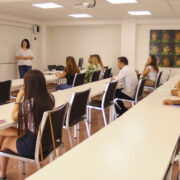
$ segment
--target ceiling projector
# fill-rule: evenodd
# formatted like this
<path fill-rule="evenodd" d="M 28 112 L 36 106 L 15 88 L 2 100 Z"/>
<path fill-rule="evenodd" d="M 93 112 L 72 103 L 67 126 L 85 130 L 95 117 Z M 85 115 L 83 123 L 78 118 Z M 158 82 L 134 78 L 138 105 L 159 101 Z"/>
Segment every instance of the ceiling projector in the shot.
<path fill-rule="evenodd" d="M 96 5 L 96 0 L 93 1 L 95 2 L 91 3 L 84 1 L 79 2 L 75 2 L 74 7 L 77 8 L 83 8 L 81 9 L 88 8 L 94 8 Z"/>

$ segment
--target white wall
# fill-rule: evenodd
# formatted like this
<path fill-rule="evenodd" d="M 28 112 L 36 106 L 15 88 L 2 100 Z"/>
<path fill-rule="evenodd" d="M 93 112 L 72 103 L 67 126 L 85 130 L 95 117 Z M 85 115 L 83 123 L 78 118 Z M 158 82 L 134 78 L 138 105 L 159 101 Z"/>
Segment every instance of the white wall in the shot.
<path fill-rule="evenodd" d="M 120 57 L 121 41 L 121 25 L 80 25 L 78 26 L 56 26 L 48 28 L 48 57 L 47 64 L 65 64 L 65 58 L 70 55 L 75 57 L 78 62 L 79 57 L 83 57 L 85 61 L 85 67 L 87 67 L 87 61 L 90 54 L 96 54 L 94 53 L 100 54 L 104 64 L 109 66 L 113 68 L 113 72 L 116 73 L 118 72 L 117 66 L 117 62 L 116 60 L 119 55 Z"/>
<path fill-rule="evenodd" d="M 134 67 L 135 66 L 136 50 L 136 20 L 134 19 L 123 19 L 121 23 L 122 30 L 121 31 L 121 56 L 126 56 L 128 58 L 129 64 L 129 65 Z"/>
<path fill-rule="evenodd" d="M 15 54 L 18 48 L 20 48 L 21 41 L 23 38 L 27 38 L 30 40 L 31 44 L 31 48 L 33 52 L 34 56 L 33 64 L 33 68 L 40 69 L 42 69 L 40 63 L 38 63 L 38 59 L 40 58 L 39 54 L 39 41 L 44 38 L 40 36 L 40 35 L 34 35 L 32 30 L 33 24 L 37 24 L 37 22 L 28 22 L 28 20 L 23 20 L 25 21 L 24 23 L 21 19 L 18 23 L 18 20 L 7 20 L 4 16 L 5 20 L 0 20 L 0 30 L 1 36 L 4 38 L 0 38 L 0 66 L 0 81 L 11 79 L 15 79 L 19 78 L 19 74 L 18 69 L 15 58 Z M 34 38 L 35 36 L 38 38 L 35 42 Z M 6 63 L 10 63 L 11 64 L 6 64 Z"/>
<path fill-rule="evenodd" d="M 34 24 L 40 24 L 40 33 L 36 35 L 32 35 L 31 44 L 34 55 L 33 68 L 39 69 L 43 71 L 47 66 L 47 64 L 65 64 L 65 58 L 70 55 L 74 56 L 78 62 L 78 58 L 83 57 L 85 61 L 85 67 L 87 67 L 87 60 L 90 54 L 97 53 L 101 55 L 104 65 L 108 65 L 112 67 L 115 75 L 118 71 L 116 58 L 119 56 L 127 56 L 131 66 L 133 66 L 141 72 L 148 57 L 149 53 L 149 34 L 151 29 L 180 29 L 180 19 L 142 19 L 138 20 L 134 19 L 122 19 L 121 21 L 103 22 L 95 21 L 97 22 L 79 22 L 72 24 L 67 23 L 53 22 L 53 24 L 41 24 L 40 22 L 36 22 L 23 19 L 15 20 L 15 19 L 0 20 L 0 25 L 9 26 L 9 28 L 13 27 L 17 27 L 22 29 L 27 28 L 31 29 Z M 18 77 L 17 64 L 0 64 L 0 80 L 13 79 Z M 180 69 L 172 68 L 172 76 L 175 74 L 180 73 Z M 169 72 L 169 68 L 161 68 L 164 72 L 164 79 Z M 36 42 L 34 39 L 36 37 Z"/>

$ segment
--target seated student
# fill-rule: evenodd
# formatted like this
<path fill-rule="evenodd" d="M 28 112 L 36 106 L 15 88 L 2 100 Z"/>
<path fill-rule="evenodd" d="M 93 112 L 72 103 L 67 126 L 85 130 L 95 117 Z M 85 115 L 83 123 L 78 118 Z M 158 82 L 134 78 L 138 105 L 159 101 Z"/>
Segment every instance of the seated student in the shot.
<path fill-rule="evenodd" d="M 90 64 L 87 69 L 86 72 L 85 81 L 86 83 L 90 82 L 91 77 L 94 71 L 98 71 L 99 70 L 98 66 L 98 62 L 97 58 L 93 55 L 90 55 L 90 56 L 88 60 L 89 65 Z"/>
<path fill-rule="evenodd" d="M 39 127 L 43 114 L 45 111 L 53 109 L 55 103 L 54 101 L 54 97 L 48 93 L 46 85 L 46 81 L 44 75 L 40 71 L 36 70 L 31 70 L 26 72 L 24 78 L 24 87 L 21 87 L 16 99 L 13 110 L 12 115 L 12 119 L 16 122 L 18 122 L 18 128 L 13 127 L 5 129 L 0 131 L 0 145 L 1 151 L 8 149 L 21 156 L 30 158 L 34 158 L 35 148 L 37 135 Z M 6 171 L 8 163 L 8 158 L 6 157 L 0 156 L 0 179 L 6 179 Z"/>
<path fill-rule="evenodd" d="M 145 65 L 142 75 L 142 76 L 147 78 L 145 82 L 146 87 L 147 86 L 151 86 L 152 88 L 155 84 L 156 78 L 159 71 L 158 67 L 157 66 L 157 60 L 155 56 L 154 55 L 150 55 L 148 59 L 146 64 Z"/>
<path fill-rule="evenodd" d="M 101 73 L 99 79 L 103 79 L 104 75 L 104 66 L 101 58 L 100 55 L 97 54 L 93 55 L 97 58 L 99 70 L 101 70 Z"/>
<path fill-rule="evenodd" d="M 115 80 L 119 80 L 118 85 L 115 95 L 116 98 L 128 99 L 130 100 L 134 99 L 135 94 L 138 83 L 138 80 L 137 75 L 134 69 L 129 66 L 128 65 L 128 61 L 126 57 L 119 57 L 118 60 L 118 67 L 120 70 L 120 71 L 117 77 L 113 78 L 111 78 L 111 81 Z M 116 105 L 116 111 L 119 116 L 123 114 L 123 113 L 127 111 L 127 109 L 124 105 L 122 101 L 118 101 L 117 103 L 121 109 L 119 109 Z"/>
<path fill-rule="evenodd" d="M 176 89 L 171 90 L 171 94 L 172 96 L 176 96 L 180 98 L 180 80 L 176 85 Z M 163 104 L 168 105 L 180 105 L 180 100 L 173 100 L 167 99 L 163 101 Z"/>
<path fill-rule="evenodd" d="M 67 79 L 67 84 L 61 84 L 57 86 L 56 90 L 62 90 L 66 89 L 71 88 L 73 83 L 74 77 L 76 73 L 80 73 L 80 71 L 78 67 L 74 58 L 75 57 L 69 56 L 66 59 L 66 66 L 62 74 L 57 72 L 56 75 L 56 76 L 60 78 L 60 79 L 65 78 Z"/>

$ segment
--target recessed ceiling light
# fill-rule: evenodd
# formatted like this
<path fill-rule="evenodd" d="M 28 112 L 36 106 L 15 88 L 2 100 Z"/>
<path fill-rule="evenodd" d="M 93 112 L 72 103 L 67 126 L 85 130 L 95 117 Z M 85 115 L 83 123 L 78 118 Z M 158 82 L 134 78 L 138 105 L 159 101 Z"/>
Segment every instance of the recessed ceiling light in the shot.
<path fill-rule="evenodd" d="M 32 4 L 32 6 L 33 6 L 45 9 L 56 8 L 61 8 L 64 6 L 54 3 L 41 3 L 39 4 Z"/>
<path fill-rule="evenodd" d="M 128 11 L 128 14 L 133 15 L 151 15 L 151 12 L 147 11 Z"/>
<path fill-rule="evenodd" d="M 87 14 L 69 14 L 69 16 L 76 18 L 86 18 L 93 17 L 91 15 Z"/>
<path fill-rule="evenodd" d="M 130 3 L 137 3 L 137 0 L 106 0 L 109 2 L 113 4 L 117 4 Z"/>

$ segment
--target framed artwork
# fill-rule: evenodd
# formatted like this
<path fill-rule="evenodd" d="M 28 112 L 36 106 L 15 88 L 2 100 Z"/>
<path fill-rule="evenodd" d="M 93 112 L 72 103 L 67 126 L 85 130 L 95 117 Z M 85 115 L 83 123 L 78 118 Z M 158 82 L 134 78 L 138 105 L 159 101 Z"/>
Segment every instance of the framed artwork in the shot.
<path fill-rule="evenodd" d="M 151 30 L 150 33 L 150 40 L 149 55 L 154 55 L 157 57 L 158 61 L 158 66 L 163 67 L 169 67 L 180 68 L 180 30 Z"/>

